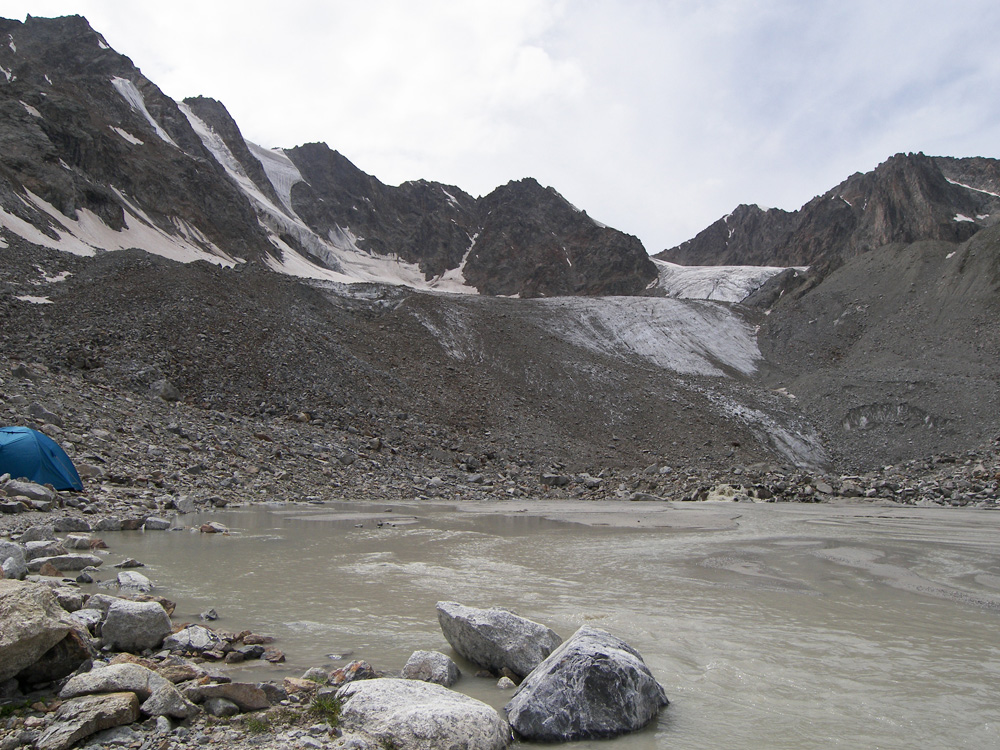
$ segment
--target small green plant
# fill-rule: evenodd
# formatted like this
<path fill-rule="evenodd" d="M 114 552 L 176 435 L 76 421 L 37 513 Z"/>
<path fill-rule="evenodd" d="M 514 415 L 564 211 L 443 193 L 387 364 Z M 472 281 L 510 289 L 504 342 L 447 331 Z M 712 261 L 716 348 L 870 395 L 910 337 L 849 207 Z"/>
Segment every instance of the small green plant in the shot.
<path fill-rule="evenodd" d="M 28 702 L 22 702 L 18 703 L 9 703 L 0 705 L 0 718 L 5 719 L 20 713 L 30 705 Z"/>
<path fill-rule="evenodd" d="M 270 728 L 270 727 L 267 717 L 253 715 L 247 717 L 245 721 L 246 730 L 252 734 L 261 734 L 267 732 Z"/>
<path fill-rule="evenodd" d="M 309 710 L 314 715 L 324 720 L 332 727 L 337 727 L 339 723 L 342 704 L 341 700 L 332 695 L 318 696 L 313 700 Z"/>

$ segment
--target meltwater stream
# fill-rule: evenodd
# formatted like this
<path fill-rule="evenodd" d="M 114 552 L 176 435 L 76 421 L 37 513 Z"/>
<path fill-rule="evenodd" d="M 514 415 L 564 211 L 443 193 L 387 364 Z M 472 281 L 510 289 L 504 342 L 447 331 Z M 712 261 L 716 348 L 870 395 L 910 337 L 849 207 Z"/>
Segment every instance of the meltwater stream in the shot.
<path fill-rule="evenodd" d="M 672 702 L 647 730 L 615 740 L 572 745 L 617 750 L 661 749 L 958 748 L 1000 748 L 1000 513 L 976 510 L 826 506 L 657 504 L 655 514 L 640 514 L 635 504 L 601 506 L 603 514 L 589 516 L 526 504 L 504 514 L 505 506 L 457 508 L 416 504 L 391 506 L 359 503 L 260 507 L 177 519 L 177 523 L 194 527 L 210 517 L 232 528 L 228 537 L 186 531 L 106 534 L 111 563 L 126 555 L 143 561 L 159 593 L 179 602 L 174 620 L 196 621 L 199 612 L 213 606 L 220 615 L 217 627 L 275 635 L 288 663 L 247 667 L 239 679 L 265 680 L 362 657 L 384 672 L 398 672 L 414 649 L 451 651 L 436 622 L 435 602 L 450 599 L 474 606 L 503 606 L 549 626 L 566 638 L 584 623 L 607 629 L 637 648 Z M 456 658 L 464 672 L 456 688 L 500 708 L 510 697 Z"/>

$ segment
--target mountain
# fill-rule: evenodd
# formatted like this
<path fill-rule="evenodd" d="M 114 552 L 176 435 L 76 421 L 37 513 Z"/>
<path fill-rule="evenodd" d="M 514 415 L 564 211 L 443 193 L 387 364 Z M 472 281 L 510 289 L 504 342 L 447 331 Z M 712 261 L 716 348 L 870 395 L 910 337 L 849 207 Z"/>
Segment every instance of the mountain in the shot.
<path fill-rule="evenodd" d="M 897 154 L 866 174 L 858 173 L 793 212 L 742 205 L 683 244 L 657 254 L 654 258 L 689 265 L 811 266 L 831 270 L 851 258 L 892 243 L 905 243 L 934 239 L 960 243 L 981 229 L 1000 222 L 1000 161 L 982 158 L 960 159 L 912 154 Z"/>
<path fill-rule="evenodd" d="M 511 183 L 480 199 L 454 187 L 420 180 L 390 187 L 357 168 L 343 155 L 320 143 L 273 151 L 248 142 L 222 103 L 202 96 L 174 103 L 127 58 L 115 53 L 83 17 L 48 19 L 29 17 L 24 23 L 0 19 L 0 72 L 0 205 L 2 226 L 20 236 L 80 253 L 135 247 L 181 260 L 205 259 L 226 264 L 256 262 L 295 275 L 338 281 L 393 281 L 419 287 L 520 296 L 638 294 L 657 279 L 656 269 L 638 239 L 598 224 L 557 194 L 529 179 Z"/>

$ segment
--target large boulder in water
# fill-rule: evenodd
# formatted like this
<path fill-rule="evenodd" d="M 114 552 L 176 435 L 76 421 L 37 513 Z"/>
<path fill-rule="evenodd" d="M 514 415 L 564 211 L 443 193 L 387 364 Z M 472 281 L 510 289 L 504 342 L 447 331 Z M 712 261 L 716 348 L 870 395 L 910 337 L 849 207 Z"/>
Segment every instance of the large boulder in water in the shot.
<path fill-rule="evenodd" d="M 648 724 L 668 701 L 663 688 L 653 677 L 638 653 L 622 640 L 602 630 L 584 626 L 556 650 L 526 678 L 505 708 L 510 724 L 519 735 L 531 741 L 558 742 L 612 737 L 637 730 Z"/>
<path fill-rule="evenodd" d="M 502 750 L 512 743 L 512 735 L 508 723 L 490 705 L 435 684 L 406 679 L 380 678 L 348 683 L 337 692 L 337 698 L 342 701 L 339 726 L 345 733 L 358 733 L 369 736 L 382 745 L 407 750 L 440 750 L 444 748 L 461 748 L 465 750 Z"/>
<path fill-rule="evenodd" d="M 40 584 L 4 579 L 0 579 L 0 682 L 7 680 L 35 663 L 54 646 L 65 638 L 72 626 L 62 618 L 67 614 L 58 603 L 50 587 Z"/>
<path fill-rule="evenodd" d="M 118 599 L 111 603 L 102 627 L 102 635 L 106 644 L 119 650 L 135 652 L 158 648 L 171 632 L 172 628 L 169 616 L 158 602 L 140 602 Z"/>
<path fill-rule="evenodd" d="M 458 654 L 476 665 L 498 673 L 506 668 L 521 678 L 527 675 L 561 643 L 562 639 L 549 628 L 503 609 L 484 609 L 469 607 L 453 602 L 438 602 L 436 606 L 440 625 L 445 637 Z"/>

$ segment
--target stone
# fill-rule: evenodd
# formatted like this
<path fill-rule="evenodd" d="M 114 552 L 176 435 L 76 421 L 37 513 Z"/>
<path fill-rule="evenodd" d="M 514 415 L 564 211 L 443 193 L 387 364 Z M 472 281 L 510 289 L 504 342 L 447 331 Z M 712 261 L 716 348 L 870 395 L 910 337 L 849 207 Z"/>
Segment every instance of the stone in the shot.
<path fill-rule="evenodd" d="M 223 698 L 236 704 L 242 712 L 261 710 L 270 707 L 270 703 L 264 690 L 254 684 L 233 682 L 220 684 L 198 685 L 187 688 L 185 692 L 186 697 L 196 703 L 202 702 L 211 698 Z"/>
<path fill-rule="evenodd" d="M 152 591 L 154 587 L 149 578 L 142 574 L 134 571 L 120 571 L 117 576 L 117 581 L 120 592 L 127 594 L 132 593 L 148 593 Z"/>
<path fill-rule="evenodd" d="M 334 670 L 330 675 L 328 682 L 331 685 L 339 686 L 350 682 L 362 680 L 374 679 L 379 676 L 370 663 L 363 660 L 356 660 L 341 668 Z M 266 652 L 263 658 L 267 659 Z"/>
<path fill-rule="evenodd" d="M 52 556 L 36 558 L 28 562 L 29 571 L 38 572 L 46 563 L 62 571 L 78 571 L 88 567 L 97 567 L 103 564 L 103 559 L 94 555 L 80 554 L 65 554 Z"/>
<path fill-rule="evenodd" d="M 48 502 L 54 501 L 56 497 L 56 491 L 50 488 L 33 482 L 11 480 L 4 485 L 3 489 L 8 497 L 23 497 L 33 500 Z"/>
<path fill-rule="evenodd" d="M 190 625 L 166 637 L 163 642 L 162 648 L 174 651 L 194 651 L 199 652 L 222 649 L 226 642 L 213 631 L 199 625 Z"/>
<path fill-rule="evenodd" d="M 54 531 L 61 533 L 72 532 L 85 532 L 89 533 L 92 529 L 90 523 L 87 519 L 78 517 L 67 516 L 59 519 L 53 522 Z"/>
<path fill-rule="evenodd" d="M 613 737 L 640 729 L 651 721 L 668 701 L 662 686 L 655 680 L 638 653 L 621 639 L 599 629 L 583 626 L 525 678 L 506 708 L 508 720 L 517 734 L 527 740 L 541 742 L 562 742 Z"/>
<path fill-rule="evenodd" d="M 150 393 L 154 398 L 158 398 L 169 402 L 178 401 L 182 398 L 179 390 L 169 381 L 165 379 L 161 379 L 153 382 L 150 386 Z"/>
<path fill-rule="evenodd" d="M 97 653 L 86 630 L 80 630 L 70 630 L 65 637 L 42 655 L 37 661 L 20 672 L 17 677 L 21 682 L 30 685 L 36 685 L 59 680 L 73 673 Z"/>
<path fill-rule="evenodd" d="M 337 697 L 342 701 L 339 728 L 346 733 L 356 732 L 373 737 L 380 745 L 417 750 L 437 750 L 441 748 L 461 748 L 465 750 L 501 750 L 513 743 L 510 727 L 495 709 L 480 701 L 435 684 L 405 679 L 382 678 L 351 683 L 338 690 Z"/>
<path fill-rule="evenodd" d="M 138 652 L 159 647 L 164 639 L 172 630 L 169 616 L 160 604 L 155 602 L 136 602 L 120 599 L 111 604 L 102 626 L 102 634 L 105 644 L 120 650 Z"/>
<path fill-rule="evenodd" d="M 442 685 L 446 687 L 452 687 L 458 680 L 461 674 L 456 664 L 447 655 L 433 651 L 420 650 L 414 652 L 409 658 L 402 670 L 402 677 L 406 679 L 413 679 Z"/>
<path fill-rule="evenodd" d="M 151 516 L 145 519 L 144 528 L 147 530 L 166 530 L 170 529 L 172 524 L 169 520 L 159 517 Z"/>
<path fill-rule="evenodd" d="M 100 611 L 103 619 L 107 614 L 112 604 L 123 600 L 123 598 L 100 593 L 91 595 L 86 602 L 86 607 Z"/>
<path fill-rule="evenodd" d="M 71 613 L 66 619 L 79 629 L 84 629 L 92 634 L 95 633 L 97 625 L 103 620 L 104 614 L 99 610 L 87 607 L 79 609 Z"/>
<path fill-rule="evenodd" d="M 66 750 L 81 740 L 103 730 L 132 723 L 139 719 L 139 706 L 137 696 L 129 691 L 102 695 L 87 696 L 67 701 L 60 706 L 54 717 L 55 722 L 39 738 L 35 745 L 36 750 Z"/>
<path fill-rule="evenodd" d="M 122 530 L 122 520 L 118 518 L 102 518 L 95 523 L 92 530 L 100 532 L 109 531 L 118 531 Z"/>
<path fill-rule="evenodd" d="M 235 703 L 224 698 L 218 697 L 205 699 L 203 706 L 205 712 L 212 716 L 223 718 L 235 716 L 240 713 L 240 707 Z"/>
<path fill-rule="evenodd" d="M 57 414 L 51 411 L 44 406 L 36 402 L 32 402 L 28 408 L 29 415 L 36 419 L 51 425 L 61 428 L 65 426 L 63 419 Z"/>
<path fill-rule="evenodd" d="M 505 690 L 511 690 L 517 688 L 516 683 L 507 676 L 503 676 L 498 680 L 497 685 L 498 689 Z"/>
<path fill-rule="evenodd" d="M 186 719 L 199 713 L 199 708 L 181 694 L 172 682 L 166 680 L 166 684 L 159 684 L 153 691 L 149 698 L 141 704 L 140 709 L 144 714 L 151 716 L 167 716 L 178 719 Z"/>
<path fill-rule="evenodd" d="M 90 550 L 94 539 L 88 535 L 72 534 L 66 537 L 63 542 L 63 546 L 68 550 Z"/>
<path fill-rule="evenodd" d="M 503 609 L 484 609 L 469 607 L 453 602 L 437 602 L 437 609 L 439 622 L 445 637 L 459 655 L 477 665 L 497 673 L 506 667 L 519 677 L 524 677 L 548 656 L 561 642 L 561 638 L 549 628 Z"/>
<path fill-rule="evenodd" d="M 156 670 L 158 674 L 171 682 L 175 684 L 201 678 L 206 675 L 206 672 L 195 664 L 187 660 L 176 656 L 172 656 L 164 660 Z"/>
<path fill-rule="evenodd" d="M 59 540 L 54 539 L 48 540 L 30 541 L 24 544 L 24 555 L 26 560 L 30 562 L 32 560 L 43 557 L 51 557 L 66 554 L 67 550 Z"/>
<path fill-rule="evenodd" d="M 53 589 L 54 594 L 61 607 L 68 612 L 71 613 L 83 608 L 85 600 L 85 593 L 78 588 L 71 586 L 61 586 Z"/>
<path fill-rule="evenodd" d="M 147 667 L 135 663 L 125 662 L 97 668 L 74 676 L 68 680 L 59 693 L 60 698 L 66 699 L 84 695 L 103 693 L 112 693 L 126 691 L 134 693 L 143 701 L 152 696 L 155 691 L 165 685 L 174 685 Z"/>
<path fill-rule="evenodd" d="M 25 530 L 19 538 L 19 543 L 25 546 L 28 542 L 39 541 L 50 541 L 55 539 L 54 527 L 50 524 L 43 524 L 39 525 L 34 525 Z"/>
<path fill-rule="evenodd" d="M 67 614 L 59 605 L 50 587 L 40 584 L 4 579 L 0 581 L 0 682 L 9 679 L 36 662 L 50 649 L 65 638 L 72 626 L 62 618 Z"/>
<path fill-rule="evenodd" d="M 28 569 L 24 550 L 19 544 L 2 540 L 0 540 L 0 569 L 3 573 L 2 577 L 8 579 L 14 579 L 23 580 L 28 573 Z"/>

